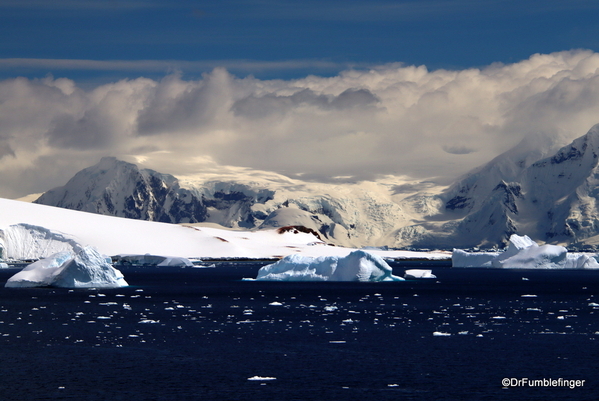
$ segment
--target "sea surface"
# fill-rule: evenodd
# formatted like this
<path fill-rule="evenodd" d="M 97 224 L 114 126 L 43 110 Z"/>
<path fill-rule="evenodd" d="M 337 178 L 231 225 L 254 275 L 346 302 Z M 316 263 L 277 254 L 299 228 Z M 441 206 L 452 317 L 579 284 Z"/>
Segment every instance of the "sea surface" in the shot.
<path fill-rule="evenodd" d="M 174 268 L 130 267 L 121 269 L 131 287 L 107 290 L 29 289 L 0 288 L 0 400 L 442 400 L 518 400 L 599 400 L 599 271 L 455 269 L 437 264 L 429 266 L 438 278 L 386 283 L 268 282 L 242 281 L 254 277 L 263 262 L 218 263 L 212 268 Z M 394 274 L 403 275 L 403 269 L 427 267 L 395 263 Z M 0 285 L 18 270 L 1 269 Z M 558 379 L 579 386 L 558 386 Z M 527 384 L 540 379 L 533 388 Z"/>

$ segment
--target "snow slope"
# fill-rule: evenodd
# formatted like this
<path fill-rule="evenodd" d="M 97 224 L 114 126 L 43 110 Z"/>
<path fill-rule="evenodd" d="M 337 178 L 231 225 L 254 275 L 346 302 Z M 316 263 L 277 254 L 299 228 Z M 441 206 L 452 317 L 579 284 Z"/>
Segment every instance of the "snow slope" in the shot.
<path fill-rule="evenodd" d="M 280 233 L 275 229 L 255 231 L 241 231 L 163 223 L 115 217 L 5 199 L 0 199 L 0 247 L 3 259 L 25 259 L 45 257 L 59 251 L 72 250 L 77 244 L 94 246 L 100 253 L 108 255 L 133 254 L 169 255 L 190 258 L 273 258 L 298 253 L 309 256 L 346 255 L 353 249 L 327 246 L 312 234 L 293 230 Z M 401 251 L 372 251 L 386 257 L 448 259 L 448 253 L 425 253 Z"/>

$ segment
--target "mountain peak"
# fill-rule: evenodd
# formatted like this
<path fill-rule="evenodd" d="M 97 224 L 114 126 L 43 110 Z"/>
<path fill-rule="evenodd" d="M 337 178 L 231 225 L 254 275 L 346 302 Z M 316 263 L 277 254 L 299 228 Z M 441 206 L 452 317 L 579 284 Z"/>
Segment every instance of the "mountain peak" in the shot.
<path fill-rule="evenodd" d="M 168 222 L 194 222 L 203 221 L 206 214 L 206 209 L 198 198 L 193 196 L 188 190 L 181 189 L 176 178 L 166 174 L 161 174 L 149 169 L 140 169 L 137 165 L 119 160 L 114 157 L 103 157 L 97 164 L 80 171 L 63 186 L 49 191 L 40 196 L 34 203 L 56 206 L 64 208 L 114 216 L 146 220 Z"/>

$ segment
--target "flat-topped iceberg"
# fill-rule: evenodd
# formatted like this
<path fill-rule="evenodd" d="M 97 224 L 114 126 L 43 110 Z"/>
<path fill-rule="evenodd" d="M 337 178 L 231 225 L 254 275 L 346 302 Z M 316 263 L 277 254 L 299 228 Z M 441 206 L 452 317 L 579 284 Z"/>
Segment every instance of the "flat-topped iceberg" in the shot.
<path fill-rule="evenodd" d="M 599 264 L 593 254 L 569 253 L 565 247 L 553 245 L 544 245 L 540 246 L 527 236 L 520 236 L 513 234 L 510 238 L 508 246 L 504 252 L 472 253 L 457 249 L 453 250 L 452 261 L 452 267 L 483 267 L 504 268 L 517 269 L 515 268 L 534 269 L 599 269 Z"/>
<path fill-rule="evenodd" d="M 437 278 L 433 273 L 432 275 L 432 270 L 424 269 L 409 269 L 405 271 L 404 278 L 407 279 L 433 279 Z"/>
<path fill-rule="evenodd" d="M 85 247 L 75 251 L 65 251 L 59 252 L 29 265 L 8 279 L 5 287 L 45 287 L 49 286 L 67 288 L 113 288 L 129 286 L 121 272 L 113 267 L 110 263 L 110 258 L 101 255 L 95 248 Z"/>
<path fill-rule="evenodd" d="M 405 279 L 393 275 L 391 267 L 379 256 L 362 250 L 356 250 L 345 256 L 326 256 L 314 258 L 296 254 L 288 256 L 275 263 L 263 267 L 259 270 L 256 280 L 273 281 L 354 281 L 367 282 L 390 281 L 401 281 Z"/>

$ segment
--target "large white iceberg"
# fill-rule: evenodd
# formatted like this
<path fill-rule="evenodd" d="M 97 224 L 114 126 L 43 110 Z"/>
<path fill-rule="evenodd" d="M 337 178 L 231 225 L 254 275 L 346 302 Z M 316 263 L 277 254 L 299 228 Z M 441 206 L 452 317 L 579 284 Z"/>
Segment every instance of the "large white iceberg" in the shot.
<path fill-rule="evenodd" d="M 129 286 L 122 273 L 111 265 L 108 258 L 100 254 L 95 248 L 85 247 L 75 251 L 65 251 L 59 252 L 29 265 L 8 279 L 5 287 L 44 287 L 49 286 L 67 288 L 113 288 Z"/>
<path fill-rule="evenodd" d="M 259 271 L 256 280 L 275 281 L 358 281 L 362 282 L 395 281 L 401 281 L 405 279 L 393 275 L 391 267 L 379 256 L 362 250 L 356 250 L 345 256 L 325 256 L 314 258 L 296 254 L 290 255 L 273 264 L 262 267 Z"/>
<path fill-rule="evenodd" d="M 520 236 L 513 234 L 510 238 L 508 246 L 504 252 L 472 253 L 457 249 L 454 249 L 452 257 L 452 267 L 483 267 L 504 268 L 517 269 L 515 268 L 536 269 L 599 269 L 599 264 L 593 254 L 573 253 L 568 253 L 567 249 L 561 246 L 551 245 L 544 245 L 540 246 L 527 236 Z"/>

